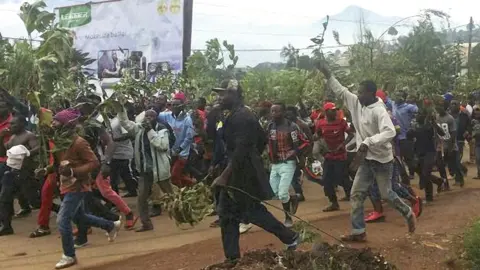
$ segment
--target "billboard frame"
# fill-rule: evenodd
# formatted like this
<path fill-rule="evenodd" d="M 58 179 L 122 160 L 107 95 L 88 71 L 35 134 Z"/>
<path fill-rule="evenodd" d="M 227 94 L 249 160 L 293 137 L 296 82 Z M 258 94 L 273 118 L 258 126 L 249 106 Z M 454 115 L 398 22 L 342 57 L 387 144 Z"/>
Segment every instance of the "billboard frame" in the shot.
<path fill-rule="evenodd" d="M 192 28 L 193 20 L 193 0 L 183 0 L 183 27 L 182 54 L 182 58 L 183 64 L 182 62 L 183 71 L 187 70 L 186 69 L 186 64 L 187 60 L 191 53 Z M 63 8 L 78 6 L 81 6 L 87 4 L 93 5 L 114 2 L 118 2 L 127 1 L 129 0 L 108 0 L 104 1 L 92 2 L 92 1 L 79 4 L 64 6 L 54 8 L 54 11 Z"/>

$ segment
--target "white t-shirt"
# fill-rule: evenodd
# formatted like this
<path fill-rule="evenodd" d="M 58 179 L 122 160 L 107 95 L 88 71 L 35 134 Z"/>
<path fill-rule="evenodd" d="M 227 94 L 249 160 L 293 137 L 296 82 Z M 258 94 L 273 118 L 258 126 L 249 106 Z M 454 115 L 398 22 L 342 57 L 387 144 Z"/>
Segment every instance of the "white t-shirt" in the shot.
<path fill-rule="evenodd" d="M 30 156 L 30 152 L 25 146 L 21 145 L 16 145 L 18 146 L 14 146 L 7 150 L 7 159 L 6 163 L 8 167 L 19 170 L 21 169 L 23 164 L 23 160 L 27 157 Z"/>

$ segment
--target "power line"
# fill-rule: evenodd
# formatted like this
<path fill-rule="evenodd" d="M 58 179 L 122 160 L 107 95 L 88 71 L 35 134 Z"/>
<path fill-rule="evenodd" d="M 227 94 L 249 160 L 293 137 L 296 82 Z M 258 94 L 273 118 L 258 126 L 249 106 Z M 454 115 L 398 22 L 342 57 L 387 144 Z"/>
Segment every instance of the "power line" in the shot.
<path fill-rule="evenodd" d="M 286 34 L 280 33 L 269 33 L 249 32 L 241 32 L 226 30 L 213 30 L 197 29 L 193 29 L 194 32 L 203 32 L 222 33 L 228 33 L 236 35 L 251 35 L 270 36 L 280 36 L 295 37 L 299 37 L 310 38 L 314 36 L 316 34 L 306 35 L 291 34 L 285 33 Z"/>
<path fill-rule="evenodd" d="M 236 52 L 279 52 L 283 50 L 282 48 L 278 49 L 276 48 L 274 49 L 235 49 Z M 346 47 L 352 46 L 360 43 L 355 43 L 357 44 L 346 44 L 327 46 L 322 46 L 322 49 L 330 49 Z M 309 50 L 314 50 L 311 48 L 305 47 L 307 48 L 303 48 L 295 49 L 300 51 Z M 206 49 L 192 49 L 192 51 L 206 51 Z M 387 40 L 383 42 L 394 42 L 398 40 L 394 39 L 392 40 Z M 225 51 L 227 50 L 223 50 L 221 51 Z"/>
<path fill-rule="evenodd" d="M 198 15 L 214 17 L 220 17 L 239 18 L 243 19 L 245 18 L 237 15 L 223 14 L 213 14 L 197 12 L 194 12 L 194 16 Z M 358 20 L 345 20 L 330 18 L 329 21 L 336 22 L 342 22 L 355 23 L 357 24 L 361 22 Z M 364 22 L 367 24 L 380 25 L 384 25 L 388 26 L 392 25 L 392 23 L 384 22 Z M 321 20 L 317 17 L 301 16 L 290 16 L 290 18 L 307 18 L 316 19 L 317 21 Z M 400 24 L 396 26 L 403 27 L 409 27 L 412 25 L 410 24 Z M 274 14 L 276 13 L 271 13 Z"/>

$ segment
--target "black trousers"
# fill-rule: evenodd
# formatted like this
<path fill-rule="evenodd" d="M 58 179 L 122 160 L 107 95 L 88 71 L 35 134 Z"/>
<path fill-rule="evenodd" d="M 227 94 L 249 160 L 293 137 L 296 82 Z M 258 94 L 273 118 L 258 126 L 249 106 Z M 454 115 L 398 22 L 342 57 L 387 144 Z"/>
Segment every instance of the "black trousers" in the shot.
<path fill-rule="evenodd" d="M 335 190 L 335 186 L 342 186 L 344 190 L 347 197 L 350 196 L 351 186 L 352 188 L 352 183 L 349 178 L 347 164 L 349 163 L 345 160 L 335 160 L 325 159 L 323 166 L 324 193 L 332 203 L 337 202 L 337 198 Z"/>
<path fill-rule="evenodd" d="M 22 209 L 28 210 L 32 207 L 35 209 L 39 209 L 41 205 L 41 199 L 40 201 L 41 193 L 41 183 L 35 179 L 33 170 L 23 169 L 20 172 L 20 179 L 22 179 L 21 186 L 20 185 L 21 191 L 17 193 L 17 198 Z"/>
<path fill-rule="evenodd" d="M 240 258 L 239 237 L 240 239 L 239 226 L 240 223 L 252 223 L 273 234 L 285 244 L 291 244 L 297 239 L 297 234 L 293 231 L 287 228 L 270 213 L 263 204 L 252 200 L 235 192 L 233 194 L 233 199 L 225 189 L 220 189 L 217 194 L 218 195 L 217 206 L 217 212 L 219 216 L 222 240 L 225 257 L 230 260 L 234 260 Z"/>
<path fill-rule="evenodd" d="M 85 213 L 92 214 L 98 217 L 101 217 L 108 220 L 115 221 L 119 220 L 120 216 L 110 211 L 110 210 L 107 206 L 102 203 L 102 200 L 106 202 L 112 204 L 107 199 L 102 196 L 99 190 L 94 189 L 85 195 L 84 199 Z M 96 179 L 96 177 L 100 172 L 99 168 L 92 173 L 92 179 Z"/>
<path fill-rule="evenodd" d="M 411 176 L 413 176 L 415 172 L 415 168 L 414 155 L 415 155 L 414 150 L 414 142 L 410 140 L 406 139 L 404 139 L 399 141 L 400 155 L 405 162 L 408 168 L 409 174 Z"/>
<path fill-rule="evenodd" d="M 298 165 L 297 167 L 292 180 L 292 184 L 291 184 L 296 194 L 300 194 L 303 195 L 303 191 L 300 178 L 301 176 L 301 170 Z"/>
<path fill-rule="evenodd" d="M 441 152 L 437 152 L 437 166 L 440 174 L 442 178 L 447 179 L 446 167 L 448 167 L 451 175 L 455 175 L 455 182 L 459 184 L 463 183 L 464 181 L 464 177 L 458 151 L 452 151 L 450 152 L 445 152 L 443 156 Z"/>
<path fill-rule="evenodd" d="M 416 171 L 420 178 L 420 188 L 425 190 L 426 200 L 429 201 L 433 201 L 433 182 L 437 185 L 443 184 L 443 180 L 434 175 L 432 175 L 433 167 L 435 164 L 436 153 L 432 152 L 433 153 L 428 153 L 418 156 L 418 162 L 416 167 Z"/>
<path fill-rule="evenodd" d="M 130 160 L 122 159 L 112 159 L 110 165 L 111 171 L 110 175 L 111 179 L 111 184 L 112 188 L 115 192 L 119 193 L 118 186 L 121 178 L 124 182 L 128 193 L 133 194 L 137 194 L 137 190 L 138 184 L 136 180 L 134 179 L 130 165 Z"/>
<path fill-rule="evenodd" d="M 11 224 L 12 218 L 14 214 L 14 201 L 15 195 L 21 192 L 21 187 L 20 170 L 13 170 L 7 167 L 1 179 L 0 202 L 0 223 L 6 228 L 11 228 Z"/>
<path fill-rule="evenodd" d="M 91 192 L 86 192 L 86 194 L 84 198 L 85 209 L 86 213 L 89 213 L 102 218 L 112 221 L 116 221 L 120 219 L 119 215 L 116 214 L 110 211 L 102 202 L 100 198 L 101 196 L 100 192 L 98 190 L 94 190 Z"/>

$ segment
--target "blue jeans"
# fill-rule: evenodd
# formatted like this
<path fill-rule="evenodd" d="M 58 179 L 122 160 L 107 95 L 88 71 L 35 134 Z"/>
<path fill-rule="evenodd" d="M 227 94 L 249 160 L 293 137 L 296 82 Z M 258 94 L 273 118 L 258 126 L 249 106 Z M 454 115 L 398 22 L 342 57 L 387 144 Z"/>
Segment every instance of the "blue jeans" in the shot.
<path fill-rule="evenodd" d="M 412 213 L 411 208 L 393 191 L 391 182 L 393 167 L 393 162 L 381 163 L 371 160 L 366 160 L 359 166 L 354 180 L 351 192 L 351 203 L 352 207 L 351 211 L 352 233 L 354 235 L 365 233 L 364 206 L 364 201 L 368 195 L 370 186 L 372 185 L 374 180 L 376 180 L 378 185 L 381 197 L 388 200 L 389 204 L 398 211 L 399 211 L 404 218 L 408 218 Z"/>
<path fill-rule="evenodd" d="M 61 235 L 62 247 L 65 255 L 71 257 L 75 257 L 74 241 L 72 231 L 72 221 L 78 226 L 78 233 L 77 240 L 82 243 L 87 242 L 87 231 L 89 226 L 98 227 L 109 232 L 114 229 L 114 223 L 110 221 L 91 215 L 85 213 L 83 200 L 86 195 L 86 192 L 74 192 L 65 194 L 57 218 L 57 225 Z"/>
<path fill-rule="evenodd" d="M 293 179 L 296 169 L 296 160 L 289 160 L 281 163 L 272 164 L 270 175 L 270 185 L 276 197 L 277 198 L 283 202 L 281 203 L 286 203 L 290 200 L 289 189 Z"/>
<path fill-rule="evenodd" d="M 404 186 L 404 184 L 399 181 L 400 171 L 400 166 L 401 166 L 398 162 L 394 161 L 393 166 L 391 182 L 392 184 L 392 189 L 400 198 L 409 200 L 410 199 L 415 196 L 412 195 L 406 186 Z M 373 183 L 369 190 L 370 199 L 373 201 L 380 201 L 381 197 L 377 181 L 373 181 Z"/>

